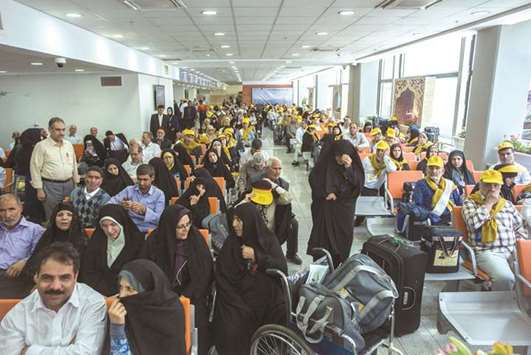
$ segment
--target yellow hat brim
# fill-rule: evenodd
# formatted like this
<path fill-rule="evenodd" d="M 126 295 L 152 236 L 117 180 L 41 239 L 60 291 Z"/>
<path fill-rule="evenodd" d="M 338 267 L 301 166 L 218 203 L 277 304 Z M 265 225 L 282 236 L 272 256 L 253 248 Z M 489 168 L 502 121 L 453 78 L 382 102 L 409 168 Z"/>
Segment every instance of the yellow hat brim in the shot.
<path fill-rule="evenodd" d="M 253 188 L 252 192 L 251 201 L 257 204 L 262 205 L 270 205 L 273 201 L 273 195 L 271 191 L 272 190 L 264 190 Z"/>

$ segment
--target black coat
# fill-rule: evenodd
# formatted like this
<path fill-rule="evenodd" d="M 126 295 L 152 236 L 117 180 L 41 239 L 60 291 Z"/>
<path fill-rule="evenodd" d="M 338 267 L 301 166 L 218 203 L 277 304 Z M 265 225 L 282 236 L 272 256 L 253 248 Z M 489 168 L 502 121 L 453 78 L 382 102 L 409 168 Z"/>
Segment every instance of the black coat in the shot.
<path fill-rule="evenodd" d="M 150 121 L 150 131 L 153 135 L 153 137 L 156 137 L 156 131 L 160 128 L 164 129 L 164 130 L 168 135 L 169 127 L 169 117 L 165 114 L 163 114 L 162 125 L 162 126 L 159 124 L 158 113 L 154 113 L 156 114 L 152 114 Z"/>

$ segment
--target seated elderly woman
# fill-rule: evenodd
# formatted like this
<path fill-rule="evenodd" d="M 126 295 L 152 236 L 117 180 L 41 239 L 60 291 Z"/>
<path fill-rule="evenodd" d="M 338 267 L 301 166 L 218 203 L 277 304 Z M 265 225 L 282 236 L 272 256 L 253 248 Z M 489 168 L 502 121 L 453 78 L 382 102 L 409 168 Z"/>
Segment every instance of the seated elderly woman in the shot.
<path fill-rule="evenodd" d="M 116 281 L 118 274 L 124 265 L 128 262 L 138 258 L 143 248 L 145 237 L 144 233 L 140 232 L 134 222 L 132 221 L 127 212 L 121 205 L 109 204 L 101 208 L 98 218 L 99 222 L 87 246 L 81 263 L 80 276 L 81 281 L 87 284 L 105 296 L 111 296 L 118 292 Z"/>
<path fill-rule="evenodd" d="M 114 300 L 108 310 L 110 322 L 110 355 L 151 354 L 163 354 L 182 355 L 186 354 L 185 345 L 185 328 L 184 313 L 177 294 L 171 291 L 168 280 L 160 268 L 150 260 L 138 259 L 125 264 L 118 275 L 119 297 Z"/>
<path fill-rule="evenodd" d="M 427 162 L 427 172 L 425 178 L 416 183 L 413 193 L 413 198 L 414 204 L 422 208 L 426 213 L 432 225 L 441 224 L 449 224 L 451 217 L 451 212 L 453 205 L 462 206 L 462 201 L 461 196 L 455 184 L 450 180 L 443 177 L 444 169 L 444 162 L 442 158 L 438 156 L 432 156 Z"/>
<path fill-rule="evenodd" d="M 281 248 L 276 237 L 266 226 L 255 205 L 245 202 L 234 209 L 232 225 L 233 231 L 225 242 L 217 259 L 215 275 L 216 279 L 217 295 L 213 327 L 215 344 L 217 352 L 222 355 L 240 355 L 249 354 L 251 337 L 260 326 L 266 324 L 283 324 L 287 323 L 285 308 L 285 301 L 279 281 L 265 272 L 268 268 L 275 268 L 287 273 L 287 263 Z"/>
<path fill-rule="evenodd" d="M 103 181 L 101 187 L 104 191 L 108 193 L 111 197 L 116 195 L 129 185 L 134 185 L 134 183 L 129 175 L 125 170 L 117 159 L 113 158 L 109 158 L 105 160 L 104 167 L 104 174 Z"/>
<path fill-rule="evenodd" d="M 160 218 L 159 226 L 147 240 L 144 256 L 153 261 L 162 269 L 170 282 L 170 287 L 177 293 L 190 299 L 195 308 L 195 320 L 199 333 L 199 354 L 207 354 L 209 346 L 208 325 L 208 314 L 207 299 L 210 291 L 213 269 L 213 261 L 208 247 L 204 239 L 196 228 L 192 224 L 191 211 L 180 205 L 167 206 Z"/>

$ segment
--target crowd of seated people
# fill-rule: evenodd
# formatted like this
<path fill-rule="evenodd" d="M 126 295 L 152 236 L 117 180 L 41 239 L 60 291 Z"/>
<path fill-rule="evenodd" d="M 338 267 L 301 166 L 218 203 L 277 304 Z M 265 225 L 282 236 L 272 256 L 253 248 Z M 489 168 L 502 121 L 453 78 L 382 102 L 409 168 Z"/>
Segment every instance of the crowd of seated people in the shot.
<path fill-rule="evenodd" d="M 158 107 L 141 139 L 128 141 L 123 134 L 107 131 L 102 143 L 94 126 L 82 140 L 73 124 L 66 134 L 64 120 L 55 116 L 48 123 L 48 135 L 36 128 L 26 130 L 0 165 L 13 168 L 25 183 L 25 193 L 0 195 L 0 298 L 22 299 L 0 323 L 0 343 L 5 344 L 7 353 L 35 353 L 82 349 L 109 354 L 162 353 L 185 354 L 184 318 L 179 296 L 187 297 L 195 307 L 195 324 L 198 329 L 199 354 L 207 354 L 212 345 L 220 355 L 248 354 L 252 333 L 265 323 L 285 323 L 285 302 L 279 281 L 265 272 L 272 267 L 287 273 L 287 263 L 302 265 L 298 252 L 298 221 L 291 206 L 294 198 L 288 182 L 282 177 L 282 160 L 263 152 L 262 125 L 274 122 L 285 128 L 284 144 L 293 155 L 293 167 L 303 158 L 310 171 L 312 230 L 307 250 L 318 247 L 329 248 L 336 266 L 349 256 L 353 235 L 356 196 L 383 194 L 387 174 L 397 171 L 421 170 L 426 176 L 415 184 L 412 202 L 426 213 L 431 224 L 450 224 L 453 206 L 463 206 L 463 216 L 480 266 L 490 273 L 495 290 L 511 289 L 516 281 L 508 263 L 518 238 L 526 238 L 525 221 L 513 205 L 520 200 L 511 194 L 513 185 L 531 183 L 528 170 L 514 161 L 514 148 L 506 141 L 497 147 L 500 161 L 476 181 L 462 151 L 454 150 L 447 157 L 439 152 L 439 146 L 415 126 L 405 129 L 393 118 L 384 124 L 366 123 L 361 130 L 349 119 L 338 121 L 317 110 L 283 105 L 258 107 L 228 103 L 217 107 L 191 101 L 171 108 Z M 230 229 L 226 240 L 215 258 L 200 230 L 211 213 L 211 200 L 215 200 Z M 213 282 L 217 291 L 215 306 L 209 302 Z M 72 144 L 84 146 L 82 154 L 77 158 Z M 54 325 L 41 328 L 44 321 Z"/>

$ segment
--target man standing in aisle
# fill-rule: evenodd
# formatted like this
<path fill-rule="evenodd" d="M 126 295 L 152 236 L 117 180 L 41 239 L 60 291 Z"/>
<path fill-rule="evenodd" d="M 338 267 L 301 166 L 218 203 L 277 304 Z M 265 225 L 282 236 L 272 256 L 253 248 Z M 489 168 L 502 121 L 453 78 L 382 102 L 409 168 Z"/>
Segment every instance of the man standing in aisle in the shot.
<path fill-rule="evenodd" d="M 47 221 L 50 217 L 52 212 L 56 205 L 66 197 L 70 195 L 79 179 L 77 168 L 76 156 L 72 144 L 68 141 L 64 140 L 65 132 L 65 123 L 60 117 L 54 117 L 49 120 L 48 130 L 50 134 L 47 138 L 37 143 L 33 151 L 30 162 L 31 183 L 37 192 L 37 197 L 43 204 Z"/>
<path fill-rule="evenodd" d="M 169 124 L 169 118 L 168 116 L 164 114 L 164 105 L 158 105 L 157 108 L 157 113 L 156 113 L 151 116 L 150 123 L 150 131 L 152 135 L 152 137 L 156 137 L 157 131 L 160 127 L 161 128 L 167 133 Z"/>

